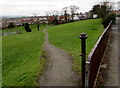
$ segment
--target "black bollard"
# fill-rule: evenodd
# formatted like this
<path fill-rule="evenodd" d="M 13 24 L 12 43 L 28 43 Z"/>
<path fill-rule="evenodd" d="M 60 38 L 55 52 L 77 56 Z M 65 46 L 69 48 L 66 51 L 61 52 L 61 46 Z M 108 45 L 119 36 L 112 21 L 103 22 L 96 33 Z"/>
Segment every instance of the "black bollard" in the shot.
<path fill-rule="evenodd" d="M 85 71 L 87 70 L 85 70 L 86 56 L 86 39 L 89 37 L 85 34 L 87 33 L 81 33 L 79 38 L 81 39 L 81 51 L 82 55 L 81 53 L 82 59 L 81 63 L 82 62 L 81 66 L 82 64 L 82 88 L 85 88 Z"/>

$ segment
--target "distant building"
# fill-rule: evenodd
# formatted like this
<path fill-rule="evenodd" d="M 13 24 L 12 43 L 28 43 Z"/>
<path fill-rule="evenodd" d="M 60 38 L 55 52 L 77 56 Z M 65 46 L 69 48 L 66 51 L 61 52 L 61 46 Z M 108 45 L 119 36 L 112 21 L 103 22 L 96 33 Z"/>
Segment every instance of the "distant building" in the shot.
<path fill-rule="evenodd" d="M 10 25 L 8 24 L 12 22 L 13 23 L 17 26 L 21 26 L 22 24 L 22 23 L 35 24 L 36 23 L 36 19 L 38 18 L 32 17 L 19 17 L 15 18 L 2 18 L 2 22 L 0 24 L 0 29 L 1 27 L 4 29 L 8 27 L 6 26 Z M 39 23 L 41 23 L 39 24 L 46 23 L 48 22 L 46 16 L 40 16 L 38 17 L 40 21 Z M 1 25 L 2 23 L 2 26 Z"/>
<path fill-rule="evenodd" d="M 0 22 L 0 31 L 2 28 L 2 22 Z"/>
<path fill-rule="evenodd" d="M 93 14 L 93 18 L 97 18 L 97 14 Z"/>
<path fill-rule="evenodd" d="M 77 14 L 75 15 L 74 15 L 73 19 L 75 20 L 79 20 L 79 18 Z"/>
<path fill-rule="evenodd" d="M 58 20 L 64 20 L 64 16 L 57 17 L 60 19 Z"/>
<path fill-rule="evenodd" d="M 91 18 L 91 12 L 85 12 L 85 17 L 86 19 Z"/>

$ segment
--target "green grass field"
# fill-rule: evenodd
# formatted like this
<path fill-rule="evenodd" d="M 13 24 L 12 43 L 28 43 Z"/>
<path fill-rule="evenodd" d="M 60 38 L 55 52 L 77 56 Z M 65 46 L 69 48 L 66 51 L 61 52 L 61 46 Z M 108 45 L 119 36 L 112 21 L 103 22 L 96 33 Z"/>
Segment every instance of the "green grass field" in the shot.
<path fill-rule="evenodd" d="M 2 57 L 3 79 L 2 77 L 3 86 L 35 86 L 37 85 L 36 81 L 38 76 L 40 75 L 43 69 L 44 71 L 44 65 L 46 61 L 47 60 L 41 57 L 43 50 L 42 44 L 43 46 L 44 36 L 43 29 L 47 27 L 43 26 L 39 28 L 41 29 L 38 31 L 36 25 L 33 25 L 29 28 L 31 28 L 33 32 L 29 33 L 27 33 L 25 32 L 23 27 L 17 27 L 13 29 L 21 30 L 22 34 L 13 35 L 3 36 L 2 40 Z M 80 71 L 81 67 L 80 59 L 80 55 L 79 57 L 81 51 L 80 48 L 81 44 L 81 40 L 78 38 L 80 34 L 80 33 L 84 32 L 88 34 L 87 45 L 87 55 L 93 47 L 97 40 L 104 30 L 103 31 L 103 26 L 101 23 L 101 19 L 92 19 L 94 20 L 79 21 L 77 22 L 60 25 L 54 26 L 50 26 L 48 27 L 49 39 L 52 44 L 58 47 L 63 49 L 69 53 L 73 55 L 74 59 L 74 69 Z M 12 29 L 7 29 L 3 31 L 6 32 L 12 31 L 10 30 Z M 92 29 L 96 29 L 97 30 L 92 30 Z"/>
<path fill-rule="evenodd" d="M 22 34 L 13 35 L 3 36 L 2 41 L 2 59 L 2 70 L 3 68 L 2 77 L 3 86 L 35 86 L 37 85 L 36 81 L 39 74 L 41 74 L 42 70 L 44 69 L 44 65 L 46 61 L 47 60 L 39 56 L 43 55 L 42 54 L 43 50 L 42 45 L 43 45 L 44 37 L 43 28 L 45 27 L 41 27 L 39 31 L 37 30 L 35 25 L 34 25 L 30 28 L 34 31 L 30 33 L 26 33 L 23 28 L 22 30 Z M 19 30 L 22 27 L 17 27 L 15 28 Z M 8 29 L 4 31 L 7 31 L 11 29 Z"/>
<path fill-rule="evenodd" d="M 87 56 L 95 44 L 97 40 L 100 36 L 104 30 L 103 27 L 103 25 L 101 23 L 101 19 L 93 19 L 91 20 L 79 21 L 77 22 L 65 24 L 51 27 L 48 29 L 49 37 L 50 42 L 54 45 L 58 47 L 63 49 L 73 55 L 74 59 L 74 66 L 73 64 L 74 69 L 79 71 L 80 73 L 81 67 L 81 59 L 79 55 L 80 55 L 81 51 L 81 40 L 77 37 L 79 37 L 80 33 L 84 32 L 88 35 L 87 44 Z"/>
<path fill-rule="evenodd" d="M 26 33 L 25 28 L 24 30 L 24 26 L 18 26 L 20 27 L 16 27 L 3 30 L 3 32 L 12 32 L 16 30 L 20 30 L 22 33 Z M 37 25 L 31 25 L 30 27 L 32 30 L 33 31 L 37 30 Z M 40 29 L 42 29 L 46 27 L 41 24 L 40 27 Z"/>

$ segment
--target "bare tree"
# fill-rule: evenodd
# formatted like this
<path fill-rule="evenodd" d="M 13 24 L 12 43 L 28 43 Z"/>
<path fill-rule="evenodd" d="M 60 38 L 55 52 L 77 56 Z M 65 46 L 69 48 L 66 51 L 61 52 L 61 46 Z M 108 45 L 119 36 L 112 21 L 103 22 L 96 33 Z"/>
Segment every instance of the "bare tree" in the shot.
<path fill-rule="evenodd" d="M 47 11 L 45 12 L 48 23 L 49 25 L 50 21 L 49 17 L 51 16 L 50 12 Z"/>
<path fill-rule="evenodd" d="M 60 14 L 61 13 L 57 10 L 53 10 L 52 12 L 51 10 L 51 15 L 52 15 L 54 19 L 52 20 L 52 24 L 56 24 L 54 25 L 58 24 L 58 17 Z"/>
<path fill-rule="evenodd" d="M 8 22 L 8 18 L 4 17 L 2 19 L 2 29 L 7 28 Z"/>
<path fill-rule="evenodd" d="M 4 35 L 4 29 L 7 28 L 8 24 L 8 18 L 6 17 L 2 17 L 2 21 L 1 19 L 2 23 L 2 35 Z"/>
<path fill-rule="evenodd" d="M 37 26 L 38 31 L 39 30 L 40 18 L 38 15 L 40 14 L 37 13 L 33 13 L 33 15 L 35 19 L 35 23 Z"/>
<path fill-rule="evenodd" d="M 49 25 L 51 21 L 50 19 L 50 16 L 53 16 L 54 15 L 53 11 L 46 11 L 45 15 L 46 13 L 46 17 L 47 19 Z"/>
<path fill-rule="evenodd" d="M 54 10 L 52 11 L 51 12 L 52 16 L 58 17 L 60 13 L 59 12 L 58 10 Z"/>
<path fill-rule="evenodd" d="M 69 7 L 71 14 L 71 15 L 72 21 L 75 13 L 75 11 L 76 13 L 79 8 L 78 6 L 73 5 L 69 6 Z"/>
<path fill-rule="evenodd" d="M 68 13 L 68 7 L 66 7 L 62 8 L 62 9 L 64 13 L 64 19 L 67 21 L 68 20 L 67 15 L 68 17 L 67 11 Z"/>

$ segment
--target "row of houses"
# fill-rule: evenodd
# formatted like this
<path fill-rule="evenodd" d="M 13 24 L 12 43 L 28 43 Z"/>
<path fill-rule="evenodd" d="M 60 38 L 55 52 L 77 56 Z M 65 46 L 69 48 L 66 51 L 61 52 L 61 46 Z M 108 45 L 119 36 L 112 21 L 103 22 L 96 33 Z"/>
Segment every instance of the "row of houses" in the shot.
<path fill-rule="evenodd" d="M 24 17 L 10 18 L 2 18 L 2 22 L 0 24 L 0 28 L 6 28 L 9 24 L 10 23 L 12 22 L 13 23 L 17 26 L 21 26 L 22 24 L 23 23 L 36 24 L 36 23 L 39 19 L 40 22 L 38 23 L 44 23 L 42 22 L 47 23 L 48 23 L 48 20 L 51 21 L 55 19 L 55 17 L 53 16 L 40 16 L 34 17 L 36 16 L 32 16 L 30 17 Z M 86 14 L 75 14 L 73 19 L 76 20 L 78 20 L 88 18 L 90 17 L 90 13 L 88 12 L 84 13 Z M 57 16 L 57 19 L 60 20 L 65 20 L 65 17 L 63 16 Z M 67 20 L 71 20 L 71 15 L 70 15 L 67 17 L 69 19 Z"/>
<path fill-rule="evenodd" d="M 20 26 L 24 23 L 35 24 L 35 23 L 37 19 L 38 18 L 32 17 L 18 17 L 14 18 L 2 18 L 2 22 L 0 23 L 1 27 L 0 28 L 2 27 L 3 28 L 7 27 L 9 24 L 10 23 L 14 23 L 16 26 Z M 42 17 L 39 18 L 40 20 L 45 19 L 43 17 L 41 18 Z"/>

